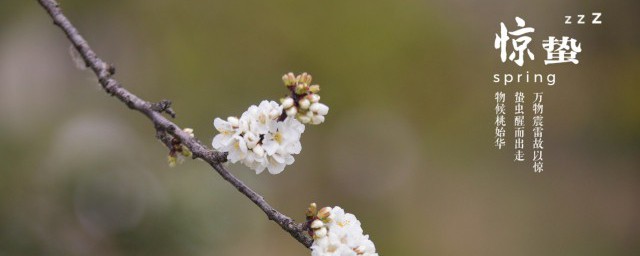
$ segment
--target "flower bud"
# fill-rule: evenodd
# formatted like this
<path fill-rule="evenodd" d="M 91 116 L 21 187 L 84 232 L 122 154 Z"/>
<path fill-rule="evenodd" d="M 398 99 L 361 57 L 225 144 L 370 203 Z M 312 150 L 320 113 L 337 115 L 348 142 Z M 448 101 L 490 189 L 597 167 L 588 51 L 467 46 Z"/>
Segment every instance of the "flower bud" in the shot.
<path fill-rule="evenodd" d="M 305 124 L 310 122 L 311 121 L 311 117 L 309 117 L 305 115 L 298 114 L 297 117 L 297 118 L 301 123 Z"/>
<path fill-rule="evenodd" d="M 318 93 L 320 90 L 320 86 L 316 84 L 317 85 L 312 85 L 309 87 L 309 91 L 313 93 Z"/>
<path fill-rule="evenodd" d="M 306 215 L 307 217 L 311 217 L 315 216 L 317 211 L 317 207 L 316 203 L 311 203 L 307 210 Z"/>
<path fill-rule="evenodd" d="M 182 130 L 190 136 L 190 137 L 194 137 L 194 133 L 193 132 L 195 131 L 191 128 L 185 128 Z"/>
<path fill-rule="evenodd" d="M 293 106 L 294 105 L 294 101 L 291 97 L 287 97 L 282 100 L 282 107 L 285 109 L 287 109 Z"/>
<path fill-rule="evenodd" d="M 305 114 L 305 116 L 310 117 L 308 118 L 313 118 L 314 114 L 312 111 L 307 111 Z"/>
<path fill-rule="evenodd" d="M 292 108 L 288 108 L 286 111 L 287 116 L 295 116 L 297 113 L 297 108 L 295 107 L 290 107 Z"/>
<path fill-rule="evenodd" d="M 330 208 L 332 207 L 324 207 L 318 211 L 317 216 L 318 218 L 323 219 L 327 218 L 330 214 L 332 209 Z"/>
<path fill-rule="evenodd" d="M 328 114 L 329 108 L 325 104 L 319 103 L 314 103 L 310 106 L 310 110 L 318 114 L 323 116 L 327 114 Z"/>
<path fill-rule="evenodd" d="M 310 226 L 313 229 L 318 229 L 324 226 L 324 224 L 321 220 L 317 220 L 317 219 L 313 221 Z"/>
<path fill-rule="evenodd" d="M 289 86 L 294 85 L 297 81 L 297 80 L 294 74 L 290 72 L 285 75 L 284 74 L 283 78 L 282 78 L 285 85 L 285 86 Z"/>
<path fill-rule="evenodd" d="M 311 104 L 311 103 L 308 99 L 304 98 L 300 100 L 299 103 L 300 108 L 305 109 L 303 110 L 309 109 L 309 108 Z"/>
<path fill-rule="evenodd" d="M 321 227 L 323 228 L 320 228 L 314 231 L 314 238 L 322 238 L 326 236 L 327 234 L 327 229 L 325 227 Z"/>
<path fill-rule="evenodd" d="M 311 118 L 311 124 L 316 125 L 323 123 L 325 119 L 325 117 L 320 115 L 316 115 Z"/>
<path fill-rule="evenodd" d="M 308 96 L 307 94 L 307 98 L 313 103 L 315 103 L 319 102 L 320 98 L 321 97 L 317 94 L 309 94 Z"/>
<path fill-rule="evenodd" d="M 300 75 L 298 82 L 306 84 L 310 84 L 312 80 L 312 76 L 305 72 Z"/>
<path fill-rule="evenodd" d="M 301 95 L 306 93 L 308 89 L 308 87 L 307 85 L 302 83 L 298 83 L 296 86 L 295 91 L 296 94 Z"/>
<path fill-rule="evenodd" d="M 177 158 L 175 156 L 169 155 L 168 158 L 168 163 L 170 167 L 175 167 L 177 163 Z"/>
<path fill-rule="evenodd" d="M 192 156 L 192 152 L 186 147 L 187 146 L 181 145 L 181 149 L 180 153 L 185 157 L 190 157 Z"/>

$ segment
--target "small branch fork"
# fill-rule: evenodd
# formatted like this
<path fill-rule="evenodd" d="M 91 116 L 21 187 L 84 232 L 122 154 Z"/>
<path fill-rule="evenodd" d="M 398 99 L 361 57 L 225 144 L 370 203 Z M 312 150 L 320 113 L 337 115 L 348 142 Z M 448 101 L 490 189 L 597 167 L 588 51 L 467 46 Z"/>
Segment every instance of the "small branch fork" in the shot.
<path fill-rule="evenodd" d="M 100 84 L 107 93 L 115 97 L 132 109 L 142 113 L 150 119 L 156 130 L 156 137 L 171 149 L 173 139 L 177 139 L 191 151 L 194 159 L 198 158 L 204 160 L 226 180 L 255 204 L 267 215 L 268 219 L 275 222 L 305 247 L 310 247 L 313 241 L 309 236 L 305 235 L 308 228 L 305 223 L 297 223 L 292 219 L 276 210 L 266 202 L 262 196 L 251 189 L 227 170 L 223 165 L 226 160 L 226 154 L 210 150 L 196 139 L 192 137 L 161 114 L 166 113 L 175 118 L 175 112 L 170 108 L 171 102 L 166 100 L 156 103 L 146 101 L 133 94 L 121 86 L 119 82 L 112 78 L 115 71 L 114 67 L 100 59 L 62 12 L 56 0 L 38 0 L 40 4 L 52 18 L 55 25 L 61 28 L 85 62 L 93 71 L 97 77 Z"/>

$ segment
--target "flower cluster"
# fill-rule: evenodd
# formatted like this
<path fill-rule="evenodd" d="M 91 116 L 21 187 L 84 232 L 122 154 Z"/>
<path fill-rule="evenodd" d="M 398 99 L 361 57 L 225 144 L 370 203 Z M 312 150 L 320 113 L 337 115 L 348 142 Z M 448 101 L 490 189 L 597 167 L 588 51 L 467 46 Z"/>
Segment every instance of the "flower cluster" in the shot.
<path fill-rule="evenodd" d="M 283 76 L 291 95 L 281 100 L 282 105 L 272 101 L 262 101 L 258 106 L 252 105 L 239 117 L 229 117 L 225 120 L 218 118 L 214 119 L 214 125 L 220 134 L 215 136 L 212 142 L 213 148 L 219 151 L 228 153 L 227 158 L 232 163 L 240 162 L 254 170 L 259 174 L 266 169 L 272 174 L 277 174 L 283 171 L 285 166 L 294 163 L 294 154 L 299 154 L 301 150 L 300 138 L 305 129 L 304 123 L 317 124 L 324 122 L 324 117 L 328 112 L 328 107 L 319 102 L 319 85 L 309 85 L 312 77 L 306 73 L 296 76 L 290 73 Z"/>
<path fill-rule="evenodd" d="M 368 236 L 363 234 L 360 221 L 352 214 L 345 213 L 343 209 L 337 206 L 333 207 L 325 207 L 316 212 L 316 204 L 312 203 L 307 212 L 307 218 L 314 241 L 311 247 L 312 251 L 312 256 L 355 256 L 359 255 L 372 256 L 377 256 L 375 246 Z"/>
<path fill-rule="evenodd" d="M 324 121 L 329 109 L 325 104 L 319 102 L 320 96 L 317 94 L 320 90 L 319 85 L 311 85 L 312 77 L 306 73 L 296 76 L 292 73 L 287 73 L 282 78 L 285 85 L 290 91 L 291 95 L 280 100 L 287 116 L 294 117 L 304 124 L 311 124 L 316 125 L 322 123 Z"/>
<path fill-rule="evenodd" d="M 283 121 L 277 121 L 282 112 L 282 107 L 275 102 L 264 100 L 257 106 L 253 105 L 239 117 L 229 117 L 226 121 L 219 118 L 214 119 L 214 126 L 220 133 L 213 138 L 212 145 L 214 149 L 228 153 L 227 159 L 233 163 L 240 162 L 254 170 L 259 174 L 266 168 L 272 174 L 277 174 L 283 171 L 285 166 L 294 163 L 293 154 L 298 154 L 301 150 L 300 137 L 306 127 L 294 118 L 287 118 Z"/>

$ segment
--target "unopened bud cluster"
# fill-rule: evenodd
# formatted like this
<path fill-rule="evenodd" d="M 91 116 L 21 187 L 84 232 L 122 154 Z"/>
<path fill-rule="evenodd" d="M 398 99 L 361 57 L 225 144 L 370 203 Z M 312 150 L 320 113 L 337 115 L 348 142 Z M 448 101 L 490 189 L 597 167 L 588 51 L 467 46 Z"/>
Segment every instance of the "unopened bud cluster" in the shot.
<path fill-rule="evenodd" d="M 324 104 L 319 102 L 321 97 L 318 93 L 320 90 L 320 86 L 316 84 L 312 86 L 312 76 L 306 73 L 303 73 L 297 76 L 292 73 L 287 73 L 282 78 L 285 85 L 290 91 L 291 95 L 281 99 L 281 102 L 283 109 L 287 116 L 294 117 L 301 122 L 305 124 L 311 124 L 316 125 L 325 121 L 325 117 L 330 109 Z"/>
<path fill-rule="evenodd" d="M 317 211 L 317 205 L 313 202 L 308 209 L 306 215 L 311 237 L 312 236 L 314 241 L 311 247 L 313 256 L 348 255 L 352 255 L 377 256 L 375 246 L 368 236 L 363 234 L 360 221 L 352 214 L 343 212 L 345 211 L 337 206 L 332 208 L 327 206 Z"/>
<path fill-rule="evenodd" d="M 331 207 L 324 207 L 318 211 L 316 203 L 312 203 L 309 207 L 306 214 L 307 218 L 307 222 L 309 226 L 309 233 L 314 239 L 324 238 L 327 234 L 327 228 L 325 224 L 329 221 L 328 217 L 330 216 Z"/>
<path fill-rule="evenodd" d="M 183 161 L 183 157 L 192 157 L 192 152 L 184 145 L 183 145 L 179 139 L 175 137 L 171 139 L 171 146 L 169 154 L 167 159 L 170 167 L 174 167 L 175 166 Z M 194 137 L 193 129 L 190 128 L 186 128 L 182 130 L 190 136 L 190 137 Z"/>

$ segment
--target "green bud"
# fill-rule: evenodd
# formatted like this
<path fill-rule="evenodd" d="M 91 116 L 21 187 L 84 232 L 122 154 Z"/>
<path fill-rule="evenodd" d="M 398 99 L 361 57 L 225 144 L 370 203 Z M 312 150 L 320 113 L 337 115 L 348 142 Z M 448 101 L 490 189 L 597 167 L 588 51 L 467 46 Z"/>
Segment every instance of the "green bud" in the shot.
<path fill-rule="evenodd" d="M 306 216 L 309 217 L 314 217 L 316 215 L 317 211 L 317 207 L 316 203 L 311 203 L 306 212 Z"/>
<path fill-rule="evenodd" d="M 317 217 L 320 219 L 325 219 L 330 216 L 331 210 L 332 210 L 331 207 L 324 207 L 318 211 Z"/>
<path fill-rule="evenodd" d="M 299 83 L 296 85 L 295 92 L 296 94 L 301 95 L 306 94 L 309 88 L 308 85 L 307 85 L 303 83 Z"/>
<path fill-rule="evenodd" d="M 192 157 L 192 153 L 186 146 L 182 145 L 181 146 L 181 154 L 186 157 Z"/>
<path fill-rule="evenodd" d="M 307 85 L 309 85 L 310 84 L 312 80 L 312 76 L 305 72 L 299 76 L 298 82 L 303 83 Z"/>
<path fill-rule="evenodd" d="M 177 158 L 175 156 L 169 155 L 168 158 L 168 163 L 170 167 L 175 167 L 177 163 Z"/>
<path fill-rule="evenodd" d="M 312 85 L 309 87 L 309 91 L 313 93 L 318 93 L 320 90 L 320 86 L 316 84 L 317 85 Z"/>
<path fill-rule="evenodd" d="M 297 81 L 297 80 L 294 74 L 290 72 L 284 75 L 283 75 L 282 79 L 285 85 L 285 86 L 289 86 L 294 85 Z"/>

